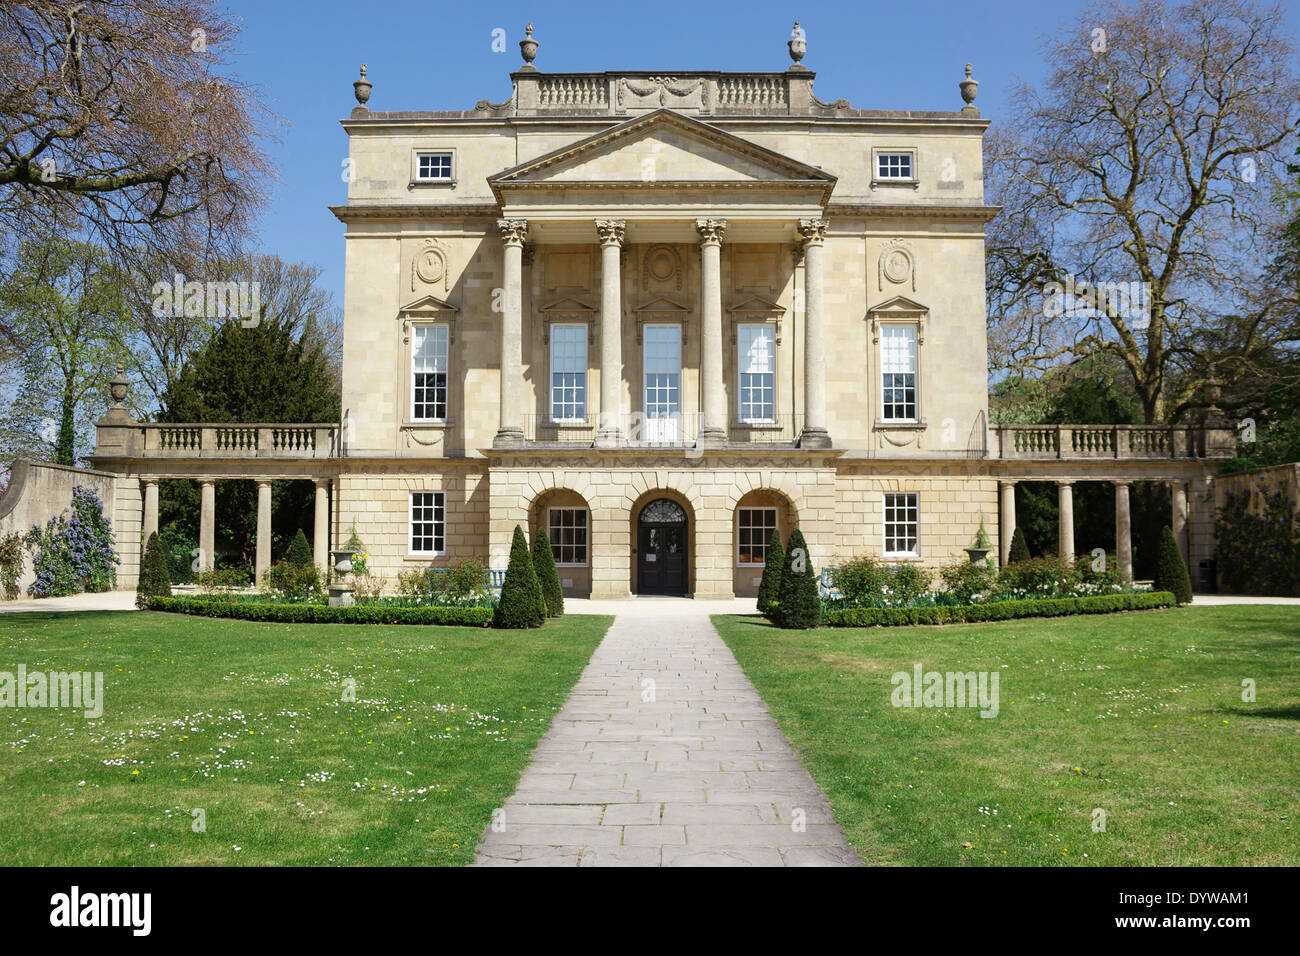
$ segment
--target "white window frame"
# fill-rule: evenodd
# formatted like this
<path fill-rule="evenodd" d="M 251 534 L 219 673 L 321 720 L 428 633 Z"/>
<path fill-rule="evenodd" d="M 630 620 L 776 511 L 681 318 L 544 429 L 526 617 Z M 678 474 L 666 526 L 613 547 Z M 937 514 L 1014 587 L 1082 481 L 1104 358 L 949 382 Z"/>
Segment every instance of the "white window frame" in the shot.
<path fill-rule="evenodd" d="M 874 147 L 871 154 L 871 183 L 872 187 L 880 185 L 897 185 L 916 186 L 919 182 L 917 149 L 909 147 Z M 881 175 L 881 163 L 884 157 L 907 156 L 910 162 L 911 176 L 897 176 Z"/>
<path fill-rule="evenodd" d="M 412 185 L 448 186 L 456 184 L 456 150 L 451 148 L 420 148 L 412 151 L 410 179 Z M 427 156 L 448 156 L 448 176 L 435 178 L 421 176 L 421 158 Z"/>
<path fill-rule="evenodd" d="M 755 425 L 774 424 L 778 422 L 777 397 L 777 364 L 776 325 L 770 322 L 740 322 L 736 328 L 736 422 L 740 425 Z M 744 412 L 746 404 L 743 377 L 748 374 L 766 374 L 771 376 L 771 416 L 764 418 L 746 418 Z M 747 372 L 747 357 L 745 353 L 745 333 L 747 329 L 760 329 L 770 344 L 770 361 L 771 371 L 766 373 L 755 373 Z"/>
<path fill-rule="evenodd" d="M 766 567 L 767 546 L 773 530 L 779 529 L 779 516 L 777 507 L 767 506 L 747 506 L 737 508 L 736 519 L 735 554 L 736 567 L 749 569 Z M 741 544 L 740 540 L 741 528 L 740 513 L 747 512 L 771 512 L 772 525 L 763 527 L 764 537 L 759 543 L 763 550 L 764 560 L 760 562 L 745 562 L 741 560 Z M 755 543 L 751 539 L 750 548 Z"/>
<path fill-rule="evenodd" d="M 409 409 L 411 422 L 423 423 L 447 423 L 449 416 L 450 386 L 451 328 L 449 324 L 440 322 L 412 322 L 410 330 L 410 355 L 409 364 L 410 400 Z M 443 389 L 442 416 L 422 417 L 417 414 L 418 409 L 416 374 L 441 374 L 444 379 Z M 416 342 L 418 335 L 439 329 L 445 350 L 443 357 L 445 367 L 442 372 L 422 372 L 415 367 L 419 351 Z"/>
<path fill-rule="evenodd" d="M 579 424 L 588 421 L 590 404 L 590 365 L 589 342 L 590 331 L 587 324 L 554 322 L 548 328 L 549 358 L 548 362 L 549 372 L 547 392 L 547 420 L 553 424 Z M 571 329 L 579 331 L 577 338 L 582 348 L 582 369 L 566 371 L 558 374 L 580 374 L 582 394 L 582 416 L 558 419 L 555 415 L 556 346 L 557 332 Z"/>
<path fill-rule="evenodd" d="M 589 509 L 576 506 L 555 506 L 547 509 L 547 534 L 554 554 L 557 567 L 589 567 L 591 556 L 591 522 Z M 566 512 L 579 513 L 583 515 L 584 542 L 581 546 L 586 559 L 582 561 L 561 561 L 557 548 L 565 547 L 552 535 L 553 530 L 557 527 L 554 523 L 554 515 L 558 512 Z M 577 547 L 575 544 L 567 547 Z"/>
<path fill-rule="evenodd" d="M 894 425 L 916 425 L 922 421 L 921 410 L 921 392 L 920 388 L 921 370 L 920 348 L 922 341 L 921 331 L 919 323 L 914 321 L 881 321 L 878 325 L 877 362 L 877 386 L 879 390 L 879 401 L 877 407 L 877 420 L 880 425 L 886 427 Z M 886 417 L 886 391 L 883 377 L 885 373 L 885 341 L 891 329 L 903 328 L 910 330 L 912 347 L 913 369 L 912 395 L 913 415 L 909 417 Z"/>
<path fill-rule="evenodd" d="M 407 554 L 411 557 L 440 557 L 446 555 L 447 522 L 446 517 L 446 493 L 441 491 L 411 491 L 408 496 L 408 509 Z M 435 545 L 433 550 L 415 550 L 417 498 L 422 499 L 428 495 L 431 500 L 427 503 L 420 501 L 417 507 L 433 509 L 430 520 L 426 522 L 422 520 L 421 524 L 427 523 L 434 526 L 434 530 L 428 537 L 432 538 Z M 441 537 L 442 549 L 435 547 Z"/>
<path fill-rule="evenodd" d="M 883 492 L 882 497 L 882 554 L 884 558 L 907 559 L 920 558 L 920 509 L 919 492 Z M 888 542 L 891 537 L 898 538 L 899 534 L 890 535 L 890 499 L 898 497 L 912 500 L 903 503 L 902 507 L 911 509 L 914 513 L 915 548 L 910 551 L 888 551 Z M 896 501 L 893 507 L 897 510 L 899 506 Z M 894 525 L 900 524 L 895 520 Z M 905 519 L 903 525 L 907 524 Z"/>

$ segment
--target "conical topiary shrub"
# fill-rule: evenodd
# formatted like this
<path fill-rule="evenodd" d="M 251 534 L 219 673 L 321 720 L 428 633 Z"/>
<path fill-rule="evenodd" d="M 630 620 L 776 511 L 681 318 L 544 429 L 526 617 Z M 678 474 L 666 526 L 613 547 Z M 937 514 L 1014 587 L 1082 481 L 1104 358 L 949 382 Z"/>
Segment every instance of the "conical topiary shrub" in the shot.
<path fill-rule="evenodd" d="M 1157 568 L 1153 584 L 1154 591 L 1171 591 L 1180 605 L 1189 604 L 1192 600 L 1192 590 L 1188 571 L 1180 549 L 1171 528 L 1167 525 L 1162 528 L 1160 541 Z"/>
<path fill-rule="evenodd" d="M 1031 555 L 1022 528 L 1018 526 L 1013 533 L 1009 550 L 1008 563 L 1012 564 L 1031 559 Z"/>
<path fill-rule="evenodd" d="M 514 629 L 538 627 L 542 625 L 546 617 L 545 602 L 525 534 L 520 526 L 515 527 L 509 561 L 493 623 L 498 628 Z"/>
<path fill-rule="evenodd" d="M 136 593 L 136 607 L 143 610 L 149 607 L 153 598 L 158 596 L 171 597 L 171 592 L 167 556 L 162 548 L 156 532 L 149 535 L 141 562 Z"/>
<path fill-rule="evenodd" d="M 818 627 L 821 620 L 821 603 L 816 572 L 813 567 L 804 538 L 799 530 L 795 529 L 789 539 L 781 581 L 775 622 L 781 627 L 791 629 L 806 629 Z"/>
<path fill-rule="evenodd" d="M 313 564 L 313 557 L 311 548 L 307 541 L 303 530 L 299 527 L 284 557 L 285 562 L 294 565 L 304 567 Z"/>
<path fill-rule="evenodd" d="M 552 548 L 547 534 L 544 528 L 539 528 L 534 537 L 532 552 L 532 560 L 543 595 L 546 607 L 546 615 L 550 617 L 558 617 L 564 614 L 564 601 L 561 584 L 557 571 Z"/>
<path fill-rule="evenodd" d="M 759 613 L 771 620 L 780 595 L 781 582 L 784 568 L 785 554 L 778 529 L 774 529 L 768 543 L 766 561 L 757 596 L 757 609 Z"/>

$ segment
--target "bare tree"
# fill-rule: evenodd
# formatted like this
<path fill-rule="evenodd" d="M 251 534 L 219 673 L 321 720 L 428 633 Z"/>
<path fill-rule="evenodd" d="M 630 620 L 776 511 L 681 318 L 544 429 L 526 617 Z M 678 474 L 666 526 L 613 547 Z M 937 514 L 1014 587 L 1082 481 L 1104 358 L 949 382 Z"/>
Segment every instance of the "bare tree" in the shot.
<path fill-rule="evenodd" d="M 121 261 L 133 250 L 157 254 L 184 249 L 188 255 L 231 255 L 262 204 L 271 167 L 260 144 L 272 117 L 254 90 L 224 70 L 238 26 L 211 0 L 8 0 L 0 6 L 0 233 L 13 237 L 58 230 L 100 241 Z"/>
<path fill-rule="evenodd" d="M 1099 354 L 1120 358 L 1131 375 L 1147 422 L 1169 421 L 1197 402 L 1197 393 L 1217 362 L 1204 333 L 1234 315 L 1243 334 L 1229 344 L 1239 365 L 1266 354 L 1287 334 L 1287 313 L 1278 300 L 1295 294 L 1259 281 L 1282 222 L 1276 197 L 1297 128 L 1297 78 L 1281 12 L 1241 0 L 1211 0 L 1180 4 L 1143 0 L 1133 4 L 1105 0 L 1083 12 L 1044 49 L 1052 68 L 1043 93 L 1022 84 L 1013 96 L 1013 121 L 986 141 L 991 199 L 1005 206 L 988 233 L 988 284 L 991 351 L 999 368 L 1028 368 Z"/>

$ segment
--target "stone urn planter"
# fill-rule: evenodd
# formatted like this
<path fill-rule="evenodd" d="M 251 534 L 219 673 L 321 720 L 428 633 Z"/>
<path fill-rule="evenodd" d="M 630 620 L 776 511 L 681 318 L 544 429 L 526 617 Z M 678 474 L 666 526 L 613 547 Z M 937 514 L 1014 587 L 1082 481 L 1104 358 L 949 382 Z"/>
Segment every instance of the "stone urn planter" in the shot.
<path fill-rule="evenodd" d="M 356 553 L 351 550 L 337 550 L 330 552 L 331 561 L 334 569 L 338 576 L 338 580 L 328 585 L 328 604 L 332 607 L 346 607 L 355 605 L 354 591 L 353 586 L 347 582 L 346 578 L 353 570 L 352 560 Z"/>
<path fill-rule="evenodd" d="M 968 555 L 969 559 L 972 564 L 979 564 L 984 562 L 992 549 L 988 547 L 966 547 L 963 549 Z"/>

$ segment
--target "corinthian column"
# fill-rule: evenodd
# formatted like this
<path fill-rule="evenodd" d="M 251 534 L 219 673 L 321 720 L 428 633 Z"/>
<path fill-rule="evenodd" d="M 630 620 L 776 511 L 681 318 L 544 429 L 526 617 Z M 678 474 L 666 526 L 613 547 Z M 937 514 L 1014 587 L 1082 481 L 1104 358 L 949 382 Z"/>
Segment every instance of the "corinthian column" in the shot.
<path fill-rule="evenodd" d="M 500 426 L 493 443 L 495 447 L 517 445 L 523 443 L 522 412 L 520 394 L 522 375 L 522 251 L 527 232 L 527 221 L 523 219 L 500 219 L 497 223 L 504 245 L 504 287 L 501 332 L 500 387 Z"/>
<path fill-rule="evenodd" d="M 701 370 L 703 399 L 703 416 L 698 435 L 701 444 L 724 445 L 727 439 L 727 413 L 723 379 L 723 341 L 720 268 L 720 247 L 725 235 L 726 219 L 700 219 L 695 222 L 701 241 L 702 300 Z"/>
<path fill-rule="evenodd" d="M 622 328 L 621 321 L 621 253 L 625 235 L 626 221 L 617 219 L 599 219 L 594 222 L 601 247 L 602 269 L 600 411 L 596 442 L 596 447 L 616 447 L 622 442 L 621 415 L 621 393 L 623 369 L 621 353 Z"/>
<path fill-rule="evenodd" d="M 803 219 L 798 224 L 805 255 L 805 421 L 799 442 L 801 448 L 830 448 L 831 442 L 826 425 L 825 324 L 823 298 L 823 252 L 827 219 Z"/>

